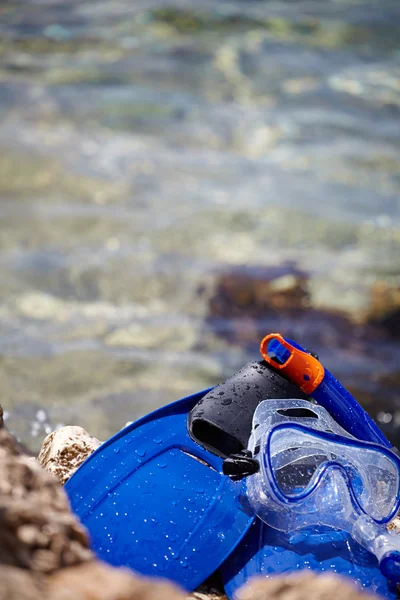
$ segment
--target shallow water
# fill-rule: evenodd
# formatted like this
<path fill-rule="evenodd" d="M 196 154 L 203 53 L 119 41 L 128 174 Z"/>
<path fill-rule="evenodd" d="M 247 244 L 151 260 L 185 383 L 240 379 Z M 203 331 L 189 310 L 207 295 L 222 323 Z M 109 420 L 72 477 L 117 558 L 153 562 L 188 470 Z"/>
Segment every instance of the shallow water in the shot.
<path fill-rule="evenodd" d="M 223 333 L 244 325 L 230 314 L 210 319 L 210 302 L 221 274 L 238 265 L 274 268 L 285 263 L 306 273 L 310 306 L 323 310 L 339 310 L 357 320 L 369 314 L 377 281 L 386 288 L 389 311 L 398 305 L 400 238 L 400 5 L 398 0 L 264 1 L 157 0 L 75 1 L 30 1 L 2 3 L 0 18 L 0 368 L 1 402 L 7 412 L 9 427 L 35 449 L 45 433 L 58 424 L 79 423 L 103 440 L 127 422 L 155 407 L 218 382 L 258 353 L 256 344 L 233 341 Z M 308 340 L 310 329 L 318 330 L 311 341 L 329 368 L 369 398 L 368 407 L 394 437 L 400 421 L 399 350 L 396 339 L 385 336 L 362 343 L 352 338 L 343 352 L 327 315 L 317 321 L 292 311 L 282 318 L 279 311 L 258 322 L 257 329 L 294 331 L 298 341 Z"/>

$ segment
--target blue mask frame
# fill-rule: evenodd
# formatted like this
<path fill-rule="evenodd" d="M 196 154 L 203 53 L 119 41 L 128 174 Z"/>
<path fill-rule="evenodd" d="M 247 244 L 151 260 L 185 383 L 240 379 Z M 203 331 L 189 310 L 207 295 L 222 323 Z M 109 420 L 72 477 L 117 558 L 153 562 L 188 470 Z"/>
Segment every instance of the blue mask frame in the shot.
<path fill-rule="evenodd" d="M 374 443 L 361 441 L 354 438 L 346 437 L 335 433 L 318 431 L 297 423 L 282 423 L 274 426 L 267 436 L 265 451 L 262 456 L 262 463 L 265 470 L 271 474 L 270 484 L 274 494 L 281 502 L 289 504 L 294 504 L 312 495 L 324 479 L 327 471 L 332 468 L 337 468 L 346 480 L 349 493 L 354 509 L 360 511 L 371 518 L 378 524 L 387 523 L 393 518 L 400 508 L 400 460 L 395 454 L 384 447 Z M 283 492 L 276 478 L 274 469 L 271 458 L 271 444 L 273 436 L 280 431 L 284 434 L 289 429 L 298 431 L 306 434 L 312 432 L 313 437 L 321 439 L 322 447 L 328 442 L 332 442 L 336 444 L 342 445 L 346 448 L 358 448 L 361 450 L 367 449 L 378 453 L 385 456 L 393 464 L 399 475 L 397 491 L 391 510 L 381 519 L 377 519 L 367 512 L 363 506 L 359 501 L 349 474 L 341 462 L 330 460 L 325 462 L 318 467 L 316 475 L 312 477 L 310 483 L 306 486 L 304 491 L 295 496 L 287 495 Z"/>

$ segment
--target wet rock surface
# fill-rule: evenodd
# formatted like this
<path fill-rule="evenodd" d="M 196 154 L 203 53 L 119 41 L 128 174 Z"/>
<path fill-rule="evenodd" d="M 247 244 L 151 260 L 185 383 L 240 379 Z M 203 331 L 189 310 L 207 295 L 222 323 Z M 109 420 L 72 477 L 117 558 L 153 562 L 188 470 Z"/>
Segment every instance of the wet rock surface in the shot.
<path fill-rule="evenodd" d="M 65 483 L 90 454 L 100 446 L 101 442 L 86 432 L 83 428 L 76 426 L 67 426 L 49 434 L 45 439 L 38 457 L 39 463 L 49 472 L 53 474 L 57 477 L 61 484 Z"/>

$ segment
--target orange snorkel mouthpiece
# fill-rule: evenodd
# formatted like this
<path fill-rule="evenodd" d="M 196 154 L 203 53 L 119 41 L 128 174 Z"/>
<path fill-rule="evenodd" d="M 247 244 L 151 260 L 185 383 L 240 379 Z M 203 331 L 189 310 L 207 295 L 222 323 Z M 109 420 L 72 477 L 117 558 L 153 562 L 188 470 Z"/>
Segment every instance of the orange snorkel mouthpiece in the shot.
<path fill-rule="evenodd" d="M 300 388 L 306 395 L 311 395 L 318 386 L 324 380 L 325 370 L 319 360 L 306 352 L 300 350 L 289 343 L 279 334 L 272 333 L 266 336 L 262 341 L 260 345 L 260 351 L 263 359 L 275 369 L 281 371 L 289 380 Z M 280 360 L 278 357 L 275 350 L 280 347 L 282 357 Z"/>

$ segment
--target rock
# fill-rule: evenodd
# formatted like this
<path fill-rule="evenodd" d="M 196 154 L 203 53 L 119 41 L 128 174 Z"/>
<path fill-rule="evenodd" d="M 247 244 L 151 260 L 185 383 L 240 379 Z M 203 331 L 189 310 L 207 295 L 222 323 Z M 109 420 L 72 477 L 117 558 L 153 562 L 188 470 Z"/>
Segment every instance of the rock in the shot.
<path fill-rule="evenodd" d="M 400 287 L 391 285 L 384 281 L 377 281 L 372 289 L 371 296 L 371 308 L 368 318 L 370 322 L 376 324 L 381 328 L 392 338 L 396 339 L 400 337 Z"/>
<path fill-rule="evenodd" d="M 0 565 L 0 600 L 42 600 L 44 597 L 44 583 L 42 579 L 26 570 L 14 567 Z"/>
<path fill-rule="evenodd" d="M 48 600 L 174 600 L 185 600 L 185 595 L 174 585 L 168 582 L 152 580 L 136 576 L 126 569 L 117 569 L 100 562 L 95 562 L 75 567 L 61 570 L 50 577 L 48 581 Z"/>
<path fill-rule="evenodd" d="M 226 318 L 244 317 L 251 318 L 263 318 L 267 315 L 278 313 L 295 313 L 302 312 L 309 306 L 309 295 L 307 287 L 307 275 L 290 264 L 286 267 L 275 268 L 271 267 L 233 267 L 217 274 L 213 291 L 209 298 L 209 315 L 214 318 L 222 316 Z"/>
<path fill-rule="evenodd" d="M 40 467 L 37 463 L 24 454 L 14 439 L 5 429 L 0 429 L 0 565 L 10 565 L 31 570 L 38 573 L 48 573 L 64 567 L 76 565 L 94 558 L 88 548 L 88 539 L 86 532 L 71 513 L 67 497 L 57 480 Z"/>
<path fill-rule="evenodd" d="M 62 485 L 66 482 L 90 454 L 100 446 L 102 442 L 92 436 L 83 428 L 76 426 L 67 426 L 49 434 L 44 441 L 38 457 L 39 463 L 48 471 L 56 476 Z"/>
<path fill-rule="evenodd" d="M 396 339 L 400 338 L 400 309 L 398 309 L 382 318 L 377 322 L 379 326 L 385 330 L 391 338 Z"/>
<path fill-rule="evenodd" d="M 311 306 L 311 300 L 308 275 L 290 263 L 279 267 L 247 266 L 228 266 L 216 273 L 214 278 L 199 288 L 198 293 L 206 297 L 207 313 L 205 321 L 209 329 L 224 341 L 235 345 L 252 353 L 256 351 L 262 338 L 270 331 L 278 331 L 288 337 L 301 340 L 306 347 L 341 347 L 347 339 L 359 338 L 360 331 L 350 320 L 347 315 L 339 311 L 331 312 Z"/>
<path fill-rule="evenodd" d="M 4 427 L 4 425 L 3 410 L 0 404 L 0 428 Z"/>
<path fill-rule="evenodd" d="M 220 571 L 216 571 L 202 584 L 198 587 L 195 591 L 188 595 L 186 600 L 228 600 L 223 590 L 223 584 Z"/>
<path fill-rule="evenodd" d="M 387 526 L 388 529 L 397 534 L 400 534 L 400 517 L 397 515 Z"/>
<path fill-rule="evenodd" d="M 379 280 L 372 286 L 371 295 L 370 319 L 379 319 L 391 314 L 396 311 L 400 310 L 400 287 L 394 285 L 390 285 L 387 281 Z"/>
<path fill-rule="evenodd" d="M 189 595 L 185 600 L 228 600 L 226 595 L 215 590 L 208 590 L 203 587 L 202 591 L 197 590 Z"/>
<path fill-rule="evenodd" d="M 0 600 L 126 600 L 185 600 L 185 595 L 174 585 L 162 580 L 156 581 L 137 576 L 125 569 L 117 569 L 100 562 L 91 562 L 80 566 L 63 569 L 46 577 L 41 577 L 26 570 L 13 567 L 0 566 Z"/>
<path fill-rule="evenodd" d="M 15 438 L 4 429 L 0 430 L 0 460 L 4 457 L 10 456 L 14 456 L 25 455 L 30 456 L 26 452 L 22 445 L 17 442 Z M 1 484 L 1 478 L 0 480 L 0 486 Z"/>
<path fill-rule="evenodd" d="M 292 575 L 267 578 L 263 577 L 256 577 L 238 591 L 236 596 L 237 600 L 355 600 L 379 600 L 376 596 L 362 592 L 349 582 L 333 574 L 318 575 L 314 573 L 304 571 Z"/>

